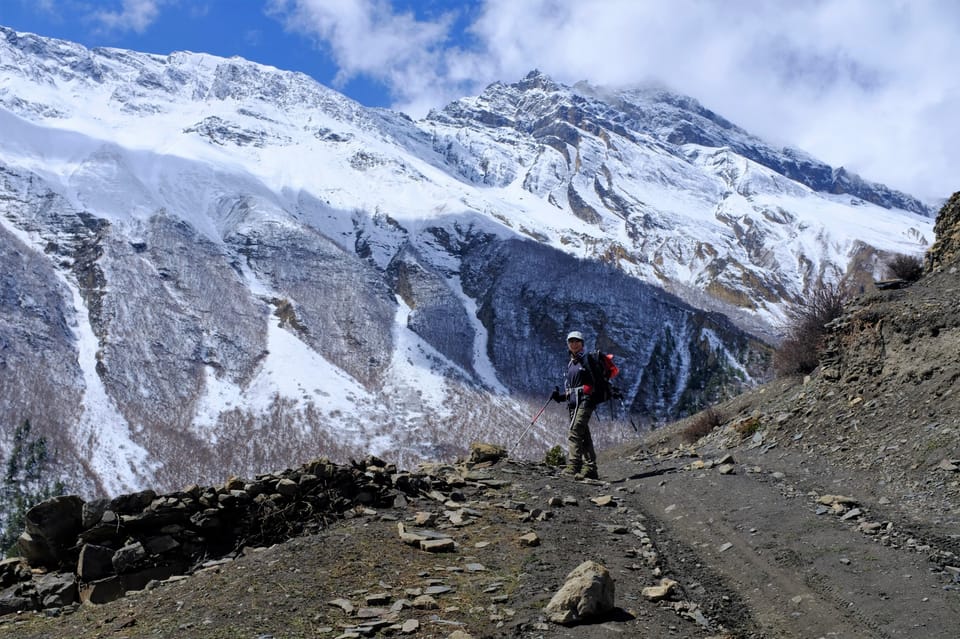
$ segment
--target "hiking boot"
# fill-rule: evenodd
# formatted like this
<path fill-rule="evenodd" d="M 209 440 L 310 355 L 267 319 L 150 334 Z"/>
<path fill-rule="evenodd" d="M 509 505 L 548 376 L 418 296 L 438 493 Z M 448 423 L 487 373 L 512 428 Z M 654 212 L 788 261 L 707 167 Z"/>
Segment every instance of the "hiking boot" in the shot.
<path fill-rule="evenodd" d="M 598 480 L 599 478 L 598 472 L 594 469 L 585 469 L 575 475 L 574 477 L 576 480 L 580 480 L 589 479 Z"/>
<path fill-rule="evenodd" d="M 581 471 L 576 467 L 568 465 L 561 470 L 559 474 L 566 476 L 572 476 L 576 477 Z"/>

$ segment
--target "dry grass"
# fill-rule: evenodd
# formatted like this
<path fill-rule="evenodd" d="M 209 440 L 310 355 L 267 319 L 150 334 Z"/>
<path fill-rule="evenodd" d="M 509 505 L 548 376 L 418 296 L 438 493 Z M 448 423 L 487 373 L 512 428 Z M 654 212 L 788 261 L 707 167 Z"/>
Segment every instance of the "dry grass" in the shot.
<path fill-rule="evenodd" d="M 741 419 L 733 425 L 734 430 L 740 434 L 744 438 L 750 437 L 760 428 L 760 419 L 757 415 Z"/>
<path fill-rule="evenodd" d="M 688 443 L 694 443 L 711 432 L 723 423 L 723 418 L 719 411 L 711 407 L 704 410 L 692 417 L 689 423 L 683 431 L 683 440 Z"/>
<path fill-rule="evenodd" d="M 822 284 L 806 298 L 789 311 L 789 317 L 786 327 L 786 336 L 774 356 L 773 365 L 777 376 L 802 375 L 811 372 L 818 366 L 827 324 L 842 315 L 845 302 L 849 299 L 849 293 L 842 285 Z"/>
<path fill-rule="evenodd" d="M 919 257 L 902 254 L 898 254 L 885 263 L 890 273 L 896 278 L 911 282 L 919 280 L 923 273 L 923 262 Z"/>

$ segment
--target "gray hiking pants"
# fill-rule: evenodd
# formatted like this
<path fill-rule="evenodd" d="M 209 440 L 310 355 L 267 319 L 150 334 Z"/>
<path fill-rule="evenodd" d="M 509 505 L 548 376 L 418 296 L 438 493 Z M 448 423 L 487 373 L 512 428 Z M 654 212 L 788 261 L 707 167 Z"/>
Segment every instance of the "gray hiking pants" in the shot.
<path fill-rule="evenodd" d="M 588 424 L 593 411 L 593 406 L 589 401 L 583 400 L 574 405 L 569 407 L 571 420 L 568 438 L 569 446 L 568 467 L 574 471 L 597 472 L 596 454 Z"/>

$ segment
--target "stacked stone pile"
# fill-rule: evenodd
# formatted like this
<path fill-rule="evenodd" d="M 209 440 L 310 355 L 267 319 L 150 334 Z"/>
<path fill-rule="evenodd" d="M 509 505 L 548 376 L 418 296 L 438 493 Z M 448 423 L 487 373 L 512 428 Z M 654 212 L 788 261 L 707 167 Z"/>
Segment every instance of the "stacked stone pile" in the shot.
<path fill-rule="evenodd" d="M 144 588 L 151 581 L 193 572 L 212 559 L 238 552 L 245 546 L 268 546 L 320 528 L 336 518 L 349 516 L 358 509 L 390 507 L 410 496 L 451 490 L 442 477 L 401 472 L 376 457 L 342 467 L 323 458 L 281 473 L 260 475 L 249 481 L 233 477 L 216 487 L 191 486 L 179 492 L 161 495 L 150 490 L 109 499 L 85 501 L 75 496 L 61 496 L 36 505 L 27 514 L 26 529 L 18 541 L 20 556 L 0 562 L 0 615 L 16 611 L 59 608 L 81 602 L 101 603 L 121 597 L 125 592 Z"/>

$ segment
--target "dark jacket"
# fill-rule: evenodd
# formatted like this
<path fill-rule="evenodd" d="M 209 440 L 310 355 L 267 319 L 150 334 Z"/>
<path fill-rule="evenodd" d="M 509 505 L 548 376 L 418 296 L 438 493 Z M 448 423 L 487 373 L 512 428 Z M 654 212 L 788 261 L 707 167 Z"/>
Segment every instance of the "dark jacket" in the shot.
<path fill-rule="evenodd" d="M 568 392 L 568 406 L 576 406 L 578 402 L 589 396 L 580 392 L 583 386 L 595 387 L 594 381 L 590 371 L 586 363 L 586 352 L 582 351 L 577 355 L 572 354 L 569 362 L 565 382 L 565 388 Z"/>

